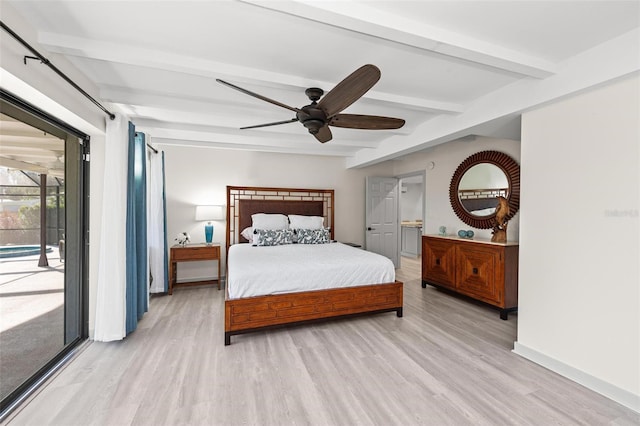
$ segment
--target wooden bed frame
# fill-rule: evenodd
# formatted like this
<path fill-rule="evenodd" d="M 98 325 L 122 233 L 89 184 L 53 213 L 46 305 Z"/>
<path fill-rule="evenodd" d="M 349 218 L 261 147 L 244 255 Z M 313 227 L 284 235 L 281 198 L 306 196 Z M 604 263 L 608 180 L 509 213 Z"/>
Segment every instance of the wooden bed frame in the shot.
<path fill-rule="evenodd" d="M 229 345 L 231 336 L 280 326 L 312 322 L 332 318 L 395 311 L 398 317 L 403 316 L 403 282 L 397 281 L 390 283 L 262 296 L 234 299 L 229 299 L 227 285 L 225 303 L 225 345 Z M 239 233 L 251 224 L 251 215 L 255 213 L 274 213 L 324 216 L 326 226 L 331 228 L 330 235 L 334 239 L 334 190 L 317 189 L 270 188 L 227 186 L 227 250 L 233 244 L 246 241 Z"/>

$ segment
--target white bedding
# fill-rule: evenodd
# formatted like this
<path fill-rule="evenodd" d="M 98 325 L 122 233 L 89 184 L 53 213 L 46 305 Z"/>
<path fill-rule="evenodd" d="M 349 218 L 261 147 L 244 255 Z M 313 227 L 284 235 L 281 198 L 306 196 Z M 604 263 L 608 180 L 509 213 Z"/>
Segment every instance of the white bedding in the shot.
<path fill-rule="evenodd" d="M 372 284 L 390 283 L 395 281 L 395 270 L 392 262 L 386 257 L 339 243 L 327 244 L 294 244 L 260 247 L 256 247 L 249 244 L 235 244 L 230 247 L 227 262 L 228 292 L 229 298 L 233 299 L 271 294 L 277 294 Z"/>

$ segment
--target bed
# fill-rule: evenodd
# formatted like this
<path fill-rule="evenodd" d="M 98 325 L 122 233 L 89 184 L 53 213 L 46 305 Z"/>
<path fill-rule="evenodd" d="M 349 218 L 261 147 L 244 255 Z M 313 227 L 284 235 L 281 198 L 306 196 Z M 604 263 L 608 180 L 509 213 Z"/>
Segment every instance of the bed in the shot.
<path fill-rule="evenodd" d="M 374 254 L 336 242 L 315 245 L 293 244 L 268 247 L 255 247 L 241 234 L 244 229 L 251 227 L 253 214 L 260 213 L 324 217 L 324 227 L 329 227 L 330 239 L 334 239 L 334 190 L 227 186 L 227 280 L 225 302 L 225 345 L 231 344 L 231 336 L 270 328 L 364 314 L 395 312 L 398 317 L 403 316 L 403 283 L 395 280 L 395 270 L 388 271 L 385 259 Z M 377 271 L 367 262 L 373 262 L 382 268 Z M 265 266 L 258 266 L 261 261 Z M 366 274 L 373 271 L 373 276 Z"/>

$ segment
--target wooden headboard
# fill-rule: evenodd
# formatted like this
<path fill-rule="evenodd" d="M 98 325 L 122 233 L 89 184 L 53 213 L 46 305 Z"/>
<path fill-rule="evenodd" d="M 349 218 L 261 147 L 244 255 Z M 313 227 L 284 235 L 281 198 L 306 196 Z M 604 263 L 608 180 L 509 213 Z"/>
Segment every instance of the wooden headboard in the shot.
<path fill-rule="evenodd" d="M 269 213 L 294 214 L 312 216 L 323 216 L 325 227 L 330 228 L 330 238 L 334 240 L 334 190 L 326 189 L 271 188 L 227 186 L 227 248 L 234 244 L 248 241 L 239 234 L 244 229 L 251 226 L 252 222 L 251 215 L 257 213 Z"/>

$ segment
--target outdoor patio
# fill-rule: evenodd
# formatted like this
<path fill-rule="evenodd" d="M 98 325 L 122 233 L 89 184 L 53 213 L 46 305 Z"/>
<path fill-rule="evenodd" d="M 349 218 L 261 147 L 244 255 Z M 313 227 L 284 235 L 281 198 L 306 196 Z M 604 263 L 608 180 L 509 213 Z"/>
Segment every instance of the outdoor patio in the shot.
<path fill-rule="evenodd" d="M 60 259 L 58 248 L 52 246 L 53 251 L 47 254 L 49 267 L 37 267 L 40 255 L 0 258 L 0 399 L 4 398 L 57 354 L 64 347 L 64 264 Z"/>

